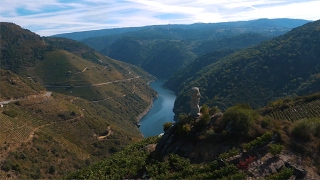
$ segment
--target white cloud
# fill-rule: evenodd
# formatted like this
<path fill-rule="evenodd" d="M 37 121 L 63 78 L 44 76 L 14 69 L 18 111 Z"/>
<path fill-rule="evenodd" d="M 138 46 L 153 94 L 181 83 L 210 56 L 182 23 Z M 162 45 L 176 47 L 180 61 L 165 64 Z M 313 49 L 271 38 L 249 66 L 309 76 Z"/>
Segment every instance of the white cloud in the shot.
<path fill-rule="evenodd" d="M 320 6 L 320 0 L 213 0 L 130 0 L 30 0 L 0 0 L 0 21 L 13 22 L 21 26 L 44 36 L 61 33 L 119 27 L 131 27 L 160 24 L 188 24 L 200 22 L 219 22 L 247 20 L 262 18 L 292 18 L 314 20 L 320 19 L 320 11 L 316 8 Z"/>

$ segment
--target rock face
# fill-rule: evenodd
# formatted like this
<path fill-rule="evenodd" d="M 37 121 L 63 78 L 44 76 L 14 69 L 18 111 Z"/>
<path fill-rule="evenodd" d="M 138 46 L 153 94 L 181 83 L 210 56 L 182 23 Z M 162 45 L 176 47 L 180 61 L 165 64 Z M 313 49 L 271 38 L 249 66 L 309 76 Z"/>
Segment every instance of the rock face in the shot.
<path fill-rule="evenodd" d="M 200 110 L 199 103 L 201 95 L 198 87 L 192 87 L 190 90 L 191 95 L 190 104 L 191 109 L 190 114 L 191 117 L 198 118 L 201 114 L 200 115 Z"/>

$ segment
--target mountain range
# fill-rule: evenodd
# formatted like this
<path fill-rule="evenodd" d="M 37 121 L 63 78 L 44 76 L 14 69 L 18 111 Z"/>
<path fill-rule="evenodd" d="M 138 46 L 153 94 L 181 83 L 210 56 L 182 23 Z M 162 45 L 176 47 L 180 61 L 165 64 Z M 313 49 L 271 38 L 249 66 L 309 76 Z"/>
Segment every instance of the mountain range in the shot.
<path fill-rule="evenodd" d="M 319 143 L 320 111 L 319 107 L 320 71 L 320 21 L 309 22 L 304 20 L 278 19 L 279 20 L 260 19 L 255 21 L 206 24 L 151 26 L 137 28 L 130 28 L 73 33 L 51 37 L 43 37 L 12 23 L 0 23 L 1 43 L 0 118 L 1 122 L 0 157 L 0 178 L 39 179 L 57 178 L 78 179 L 139 179 L 144 178 L 175 179 L 179 178 L 192 179 L 235 179 L 256 178 L 279 179 L 317 179 L 319 175 Z M 136 124 L 149 108 L 157 94 L 147 84 L 157 79 L 153 76 L 168 79 L 166 85 L 177 93 L 174 109 L 177 119 L 176 123 L 165 123 L 163 136 L 143 139 Z M 189 116 L 190 87 L 199 87 L 201 94 L 200 104 L 202 116 L 195 119 Z M 69 36 L 76 40 L 65 39 Z"/>
<path fill-rule="evenodd" d="M 55 35 L 61 37 L 73 38 L 81 41 L 98 51 L 112 58 L 137 65 L 158 78 L 162 79 L 166 79 L 171 76 L 174 72 L 183 67 L 189 62 L 200 56 L 215 50 L 230 49 L 239 49 L 251 46 L 285 33 L 293 28 L 304 24 L 309 21 L 294 19 L 260 19 L 251 21 L 218 23 L 207 23 L 209 24 L 200 23 L 188 25 L 169 25 L 149 26 L 138 28 L 124 28 L 74 33 Z"/>

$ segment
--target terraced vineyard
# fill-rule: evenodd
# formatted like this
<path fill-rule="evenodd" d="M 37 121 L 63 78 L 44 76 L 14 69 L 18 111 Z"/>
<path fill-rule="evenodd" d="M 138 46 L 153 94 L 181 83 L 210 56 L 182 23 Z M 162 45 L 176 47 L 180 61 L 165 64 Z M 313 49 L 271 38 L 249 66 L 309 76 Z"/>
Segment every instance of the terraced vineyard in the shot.
<path fill-rule="evenodd" d="M 54 140 L 58 142 L 69 151 L 77 155 L 79 159 L 80 159 L 84 160 L 89 158 L 90 156 L 90 154 L 84 150 L 80 148 L 75 144 L 71 142 L 65 138 L 61 135 L 55 132 L 50 128 L 46 127 L 40 129 L 41 132 L 51 136 Z"/>
<path fill-rule="evenodd" d="M 1 132 L 7 132 L 5 133 L 1 133 L 0 144 L 4 143 L 5 142 L 15 142 L 20 143 L 28 139 L 34 128 L 30 123 L 19 124 L 16 119 L 8 116 L 2 113 L 0 113 L 0 121 L 1 125 L 0 128 Z M 24 122 L 28 122 L 26 119 Z M 24 121 L 19 121 L 22 122 Z"/>
<path fill-rule="evenodd" d="M 294 106 L 283 110 L 280 110 L 274 111 L 268 114 L 268 115 L 274 119 L 279 120 L 283 120 L 296 121 L 301 119 L 308 118 L 320 117 L 320 100 L 316 100 L 314 101 L 297 105 Z"/>

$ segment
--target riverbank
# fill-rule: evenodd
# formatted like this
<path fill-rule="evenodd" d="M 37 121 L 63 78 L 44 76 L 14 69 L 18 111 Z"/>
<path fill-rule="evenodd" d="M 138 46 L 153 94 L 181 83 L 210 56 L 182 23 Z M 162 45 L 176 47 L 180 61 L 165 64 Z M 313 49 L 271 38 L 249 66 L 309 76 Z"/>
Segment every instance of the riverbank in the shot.
<path fill-rule="evenodd" d="M 155 98 L 151 99 L 151 102 L 150 102 L 148 107 L 141 113 L 137 116 L 136 121 L 137 124 L 140 123 L 141 119 L 150 111 L 153 106 L 153 102 L 157 97 L 158 99 L 158 93 L 157 96 Z"/>

